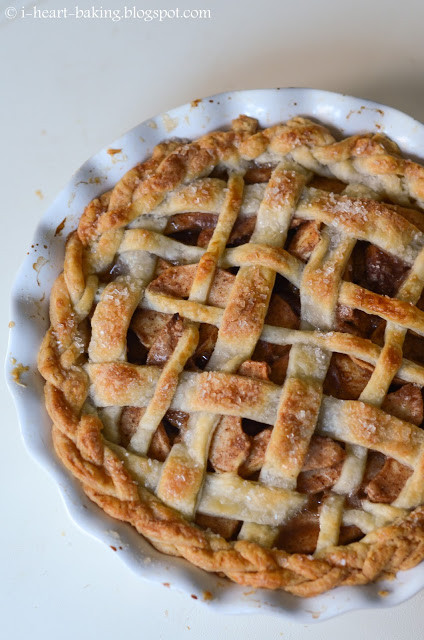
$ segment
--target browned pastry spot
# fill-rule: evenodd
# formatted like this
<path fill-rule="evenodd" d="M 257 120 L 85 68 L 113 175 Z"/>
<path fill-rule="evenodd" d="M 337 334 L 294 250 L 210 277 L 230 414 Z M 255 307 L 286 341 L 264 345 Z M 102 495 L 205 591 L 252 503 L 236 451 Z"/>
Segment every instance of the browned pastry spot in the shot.
<path fill-rule="evenodd" d="M 107 209 L 109 205 L 111 192 L 107 192 L 98 198 L 94 199 L 85 209 L 83 214 L 79 222 L 78 231 L 78 235 L 82 243 L 86 246 L 96 237 L 95 230 L 98 221 L 101 216 Z"/>
<path fill-rule="evenodd" d="M 165 271 L 172 266 L 172 263 L 167 261 L 162 258 L 158 258 L 156 263 L 155 274 L 156 277 L 160 275 Z"/>
<path fill-rule="evenodd" d="M 270 370 L 269 365 L 265 362 L 249 360 L 242 363 L 237 371 L 241 375 L 264 380 L 269 380 L 269 374 Z"/>
<path fill-rule="evenodd" d="M 421 231 L 424 232 L 424 215 L 422 211 L 416 209 L 404 207 L 397 204 L 391 204 L 392 208 L 403 217 L 412 223 L 416 227 Z"/>

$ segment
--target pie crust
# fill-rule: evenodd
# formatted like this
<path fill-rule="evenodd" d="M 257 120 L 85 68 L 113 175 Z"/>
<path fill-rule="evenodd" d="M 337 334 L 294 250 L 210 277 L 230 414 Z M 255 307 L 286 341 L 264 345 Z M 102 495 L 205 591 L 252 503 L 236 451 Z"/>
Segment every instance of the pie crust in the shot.
<path fill-rule="evenodd" d="M 46 380 L 45 394 L 56 452 L 90 498 L 114 518 L 131 523 L 154 547 L 245 585 L 284 590 L 300 596 L 313 596 L 339 585 L 363 584 L 415 566 L 424 556 L 424 433 L 423 429 L 424 337 L 424 167 L 402 157 L 396 144 L 382 134 L 360 134 L 337 141 L 324 126 L 300 117 L 261 131 L 256 120 L 242 114 L 229 130 L 210 133 L 190 144 L 172 139 L 156 147 L 151 158 L 130 170 L 113 189 L 90 203 L 67 241 L 63 272 L 54 283 L 50 303 L 50 325 L 39 352 L 39 370 Z"/>

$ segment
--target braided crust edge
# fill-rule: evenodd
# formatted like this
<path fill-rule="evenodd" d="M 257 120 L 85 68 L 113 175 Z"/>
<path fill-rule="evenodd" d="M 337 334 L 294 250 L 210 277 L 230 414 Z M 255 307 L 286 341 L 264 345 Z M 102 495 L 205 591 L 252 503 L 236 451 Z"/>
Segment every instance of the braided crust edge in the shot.
<path fill-rule="evenodd" d="M 94 246 L 106 263 L 112 260 L 120 241 L 123 228 L 142 211 L 148 211 L 158 206 L 168 192 L 183 182 L 203 175 L 220 162 L 231 164 L 257 157 L 270 150 L 283 156 L 297 150 L 310 166 L 318 162 L 330 168 L 359 157 L 365 163 L 368 171 L 384 180 L 388 176 L 403 176 L 397 199 L 405 204 L 405 194 L 419 201 L 424 200 L 424 168 L 399 156 L 397 146 L 382 135 L 359 135 L 336 142 L 325 128 L 301 117 L 256 133 L 256 120 L 242 116 L 234 122 L 232 131 L 211 133 L 190 144 L 164 143 L 155 148 L 151 159 L 129 171 L 111 192 L 90 203 L 82 216 L 78 231 L 68 238 L 64 270 L 53 286 L 50 303 L 51 326 L 45 336 L 39 354 L 39 370 L 46 380 L 45 391 L 46 406 L 53 423 L 52 433 L 55 450 L 64 464 L 80 481 L 87 496 L 112 517 L 131 524 L 156 547 L 165 553 L 182 557 L 204 570 L 221 573 L 240 584 L 269 589 L 281 589 L 303 597 L 315 596 L 339 585 L 363 584 L 413 567 L 424 558 L 424 506 L 418 507 L 406 517 L 367 535 L 359 542 L 344 546 L 328 548 L 320 557 L 289 553 L 276 549 L 266 549 L 255 543 L 246 541 L 228 542 L 220 536 L 203 530 L 163 503 L 145 488 L 137 486 L 119 458 L 106 444 L 101 433 L 103 426 L 99 418 L 82 410 L 88 391 L 88 377 L 79 363 L 81 338 L 97 285 L 97 277 L 90 272 L 89 250 Z"/>

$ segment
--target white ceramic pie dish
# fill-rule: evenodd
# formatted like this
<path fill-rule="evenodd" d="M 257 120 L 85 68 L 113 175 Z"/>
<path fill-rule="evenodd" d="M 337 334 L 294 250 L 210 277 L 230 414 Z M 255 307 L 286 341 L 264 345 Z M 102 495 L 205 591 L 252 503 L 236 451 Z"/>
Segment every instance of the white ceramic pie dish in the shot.
<path fill-rule="evenodd" d="M 393 606 L 406 600 L 424 587 L 424 563 L 405 573 L 400 572 L 394 581 L 351 588 L 342 587 L 311 599 L 301 599 L 286 593 L 249 589 L 200 570 L 182 560 L 160 554 L 131 527 L 110 518 L 87 498 L 76 481 L 56 458 L 51 441 L 51 423 L 42 401 L 43 383 L 36 366 L 37 352 L 48 323 L 48 301 L 52 283 L 62 269 L 65 237 L 75 228 L 84 208 L 92 199 L 113 186 L 125 172 L 150 154 L 155 144 L 168 137 L 196 138 L 210 130 L 228 126 L 232 119 L 243 113 L 256 117 L 263 127 L 299 115 L 310 116 L 346 135 L 364 131 L 381 131 L 396 141 L 406 155 L 423 160 L 424 156 L 424 126 L 401 112 L 369 101 L 319 90 L 291 88 L 224 93 L 179 107 L 139 125 L 88 160 L 75 174 L 53 203 L 40 222 L 31 248 L 17 276 L 12 290 L 11 319 L 15 324 L 11 329 L 6 367 L 6 378 L 16 406 L 23 439 L 31 455 L 55 478 L 70 516 L 84 531 L 117 550 L 119 557 L 142 578 L 176 588 L 207 602 L 208 606 L 225 614 L 268 612 L 281 615 L 293 621 L 310 622 L 329 618 L 349 610 Z M 122 150 L 111 155 L 107 149 Z M 18 377 L 25 386 L 17 385 Z M 205 596 L 208 591 L 213 599 Z M 25 372 L 20 365 L 29 368 Z"/>

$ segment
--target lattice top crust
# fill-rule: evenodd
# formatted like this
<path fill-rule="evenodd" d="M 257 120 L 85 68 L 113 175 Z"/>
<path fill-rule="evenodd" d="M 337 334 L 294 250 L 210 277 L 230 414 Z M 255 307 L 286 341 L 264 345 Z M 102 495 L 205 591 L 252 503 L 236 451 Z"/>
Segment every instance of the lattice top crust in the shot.
<path fill-rule="evenodd" d="M 213 132 L 189 144 L 171 140 L 156 147 L 151 158 L 131 169 L 113 189 L 88 204 L 76 231 L 68 237 L 63 271 L 53 286 L 50 304 L 51 324 L 39 352 L 39 369 L 45 379 L 46 406 L 53 422 L 53 440 L 59 458 L 81 482 L 87 495 L 112 516 L 129 522 L 162 552 L 181 556 L 208 571 L 218 571 L 241 584 L 284 589 L 300 596 L 314 595 L 341 584 L 362 584 L 417 564 L 424 556 L 424 444 L 422 388 L 424 384 L 424 168 L 402 156 L 393 142 L 381 134 L 360 134 L 338 141 L 322 125 L 299 117 L 261 131 L 253 118 L 241 115 L 228 131 Z"/>

